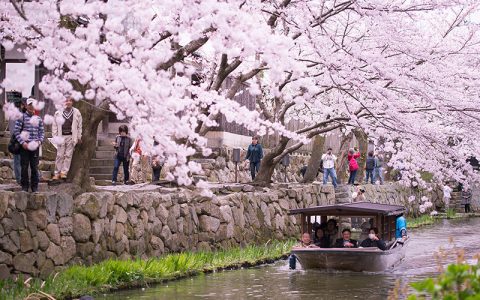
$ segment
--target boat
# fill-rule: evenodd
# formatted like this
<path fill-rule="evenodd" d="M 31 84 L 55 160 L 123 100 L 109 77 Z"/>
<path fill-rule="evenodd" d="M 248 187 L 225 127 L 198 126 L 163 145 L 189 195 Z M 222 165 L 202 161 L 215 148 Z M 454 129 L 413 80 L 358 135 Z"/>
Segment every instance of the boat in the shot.
<path fill-rule="evenodd" d="M 404 206 L 364 202 L 338 204 L 295 209 L 288 211 L 292 215 L 300 215 L 302 233 L 305 232 L 312 233 L 313 222 L 325 223 L 329 217 L 337 217 L 346 218 L 351 217 L 374 218 L 379 230 L 379 237 L 387 243 L 387 250 L 383 251 L 375 247 L 363 248 L 307 248 L 293 247 L 292 252 L 300 263 L 303 269 L 315 269 L 336 270 L 360 272 L 380 272 L 392 269 L 399 264 L 405 256 L 405 252 L 409 242 L 409 238 L 402 240 L 395 240 L 395 232 L 396 218 L 404 213 L 405 209 Z"/>

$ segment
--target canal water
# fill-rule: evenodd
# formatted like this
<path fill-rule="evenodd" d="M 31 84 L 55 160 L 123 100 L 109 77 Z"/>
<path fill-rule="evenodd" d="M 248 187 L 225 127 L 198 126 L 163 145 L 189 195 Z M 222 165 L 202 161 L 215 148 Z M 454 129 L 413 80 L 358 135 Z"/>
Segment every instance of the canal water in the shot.
<path fill-rule="evenodd" d="M 456 220 L 441 220 L 434 225 L 430 225 L 410 232 L 412 239 L 407 250 L 405 259 L 392 271 L 379 274 L 344 272 L 325 272 L 317 270 L 289 270 L 287 261 L 280 261 L 270 265 L 260 266 L 255 268 L 218 272 L 166 283 L 142 289 L 120 291 L 97 298 L 110 300 L 129 299 L 141 299 L 145 300 L 162 299 L 320 299 L 386 299 L 394 288 L 397 283 L 401 285 L 437 274 L 440 265 L 445 265 L 455 261 L 456 256 L 451 254 L 439 260 L 437 253 L 452 253 L 455 247 L 464 249 L 466 258 L 473 261 L 473 256 L 480 252 L 480 218 Z"/>

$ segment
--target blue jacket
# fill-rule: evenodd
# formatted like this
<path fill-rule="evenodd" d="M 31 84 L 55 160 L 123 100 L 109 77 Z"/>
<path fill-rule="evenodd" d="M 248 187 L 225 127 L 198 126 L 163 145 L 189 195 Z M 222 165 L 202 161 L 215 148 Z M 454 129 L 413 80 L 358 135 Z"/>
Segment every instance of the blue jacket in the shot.
<path fill-rule="evenodd" d="M 42 143 L 44 139 L 44 130 L 43 121 L 39 118 L 38 126 L 34 126 L 34 125 L 30 123 L 31 118 L 35 116 L 28 113 L 24 113 L 22 118 L 18 119 L 15 124 L 14 133 L 17 140 L 21 145 L 26 142 L 27 143 L 33 141 L 37 141 Z M 24 140 L 21 136 L 22 131 L 28 132 L 28 139 Z M 21 129 L 23 125 L 23 130 Z"/>
<path fill-rule="evenodd" d="M 406 219 L 402 216 L 401 216 L 396 219 L 396 236 L 395 236 L 398 240 L 398 238 L 402 238 L 402 230 L 405 230 L 405 234 L 407 229 L 407 224 Z"/>
<path fill-rule="evenodd" d="M 260 161 L 263 157 L 263 150 L 261 145 L 259 144 L 255 144 L 257 145 L 250 144 L 248 147 L 246 158 L 247 159 L 251 161 L 249 162 L 255 163 L 260 162 Z"/>

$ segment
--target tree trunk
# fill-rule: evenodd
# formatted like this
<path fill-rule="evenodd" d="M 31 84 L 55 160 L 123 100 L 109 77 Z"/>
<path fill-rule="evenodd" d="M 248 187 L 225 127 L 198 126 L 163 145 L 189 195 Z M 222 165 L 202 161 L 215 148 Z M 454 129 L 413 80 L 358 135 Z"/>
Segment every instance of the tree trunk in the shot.
<path fill-rule="evenodd" d="M 67 181 L 71 182 L 80 187 L 83 191 L 87 191 L 91 190 L 89 171 L 90 169 L 90 163 L 95 153 L 97 141 L 97 131 L 99 123 L 107 113 L 105 110 L 85 102 L 77 102 L 75 107 L 79 109 L 81 113 L 83 122 L 82 139 L 82 143 L 77 145 L 74 152 L 70 169 L 68 175 Z"/>
<path fill-rule="evenodd" d="M 316 179 L 320 165 L 322 155 L 324 151 L 324 147 L 326 138 L 323 136 L 318 135 L 314 139 L 312 153 L 308 163 L 307 169 L 304 177 L 302 182 L 307 183 L 312 182 Z"/>
<path fill-rule="evenodd" d="M 354 136 L 352 132 L 351 131 L 348 135 L 344 135 L 342 138 L 338 155 L 337 162 L 338 162 L 336 167 L 337 175 L 337 182 L 340 183 L 345 182 L 347 181 L 348 171 L 348 166 L 349 166 L 347 157 L 351 142 Z"/>
<path fill-rule="evenodd" d="M 276 147 L 273 148 L 270 152 L 265 155 L 261 162 L 259 173 L 255 176 L 254 184 L 262 186 L 267 186 L 271 183 L 273 174 L 276 166 L 283 156 L 280 156 L 287 146 L 289 139 L 284 137 L 282 137 Z"/>
<path fill-rule="evenodd" d="M 360 151 L 361 155 L 359 159 L 358 160 L 359 169 L 357 173 L 356 180 L 358 182 L 364 182 L 365 176 L 365 168 L 367 155 L 368 147 L 368 137 L 363 130 L 359 129 L 355 129 L 357 130 L 353 130 L 355 136 L 359 144 L 358 149 Z"/>

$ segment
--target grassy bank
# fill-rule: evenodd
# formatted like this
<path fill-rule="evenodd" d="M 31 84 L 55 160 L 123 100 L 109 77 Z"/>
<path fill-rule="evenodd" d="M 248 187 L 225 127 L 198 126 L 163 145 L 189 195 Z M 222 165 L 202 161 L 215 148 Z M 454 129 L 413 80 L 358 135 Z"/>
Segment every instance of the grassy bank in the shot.
<path fill-rule="evenodd" d="M 437 220 L 444 219 L 458 219 L 467 218 L 480 217 L 480 215 L 476 213 L 465 214 L 463 213 L 457 213 L 453 210 L 449 210 L 445 213 L 438 213 L 440 214 L 434 216 L 426 215 L 422 215 L 418 217 L 407 217 L 407 224 L 410 229 L 414 228 L 423 227 L 422 226 L 434 224 Z"/>
<path fill-rule="evenodd" d="M 244 248 L 235 248 L 213 252 L 190 252 L 170 254 L 160 257 L 147 260 L 132 260 L 126 261 L 110 260 L 91 266 L 72 266 L 42 282 L 41 280 L 31 280 L 25 284 L 23 280 L 13 281 L 0 281 L 1 294 L 0 299 L 24 299 L 35 293 L 39 296 L 40 292 L 45 293 L 44 298 L 30 298 L 34 299 L 67 299 L 83 295 L 90 295 L 121 288 L 143 286 L 149 283 L 157 283 L 197 274 L 202 272 L 250 266 L 273 261 L 288 254 L 296 241 L 275 241 L 259 246 L 248 246 Z M 50 294 L 52 298 L 45 296 Z"/>
<path fill-rule="evenodd" d="M 422 226 L 429 225 L 434 223 L 436 219 L 432 216 L 428 215 L 421 215 L 421 216 L 413 218 L 411 217 L 407 217 L 407 224 L 408 228 L 412 229 L 413 228 L 417 228 Z"/>

